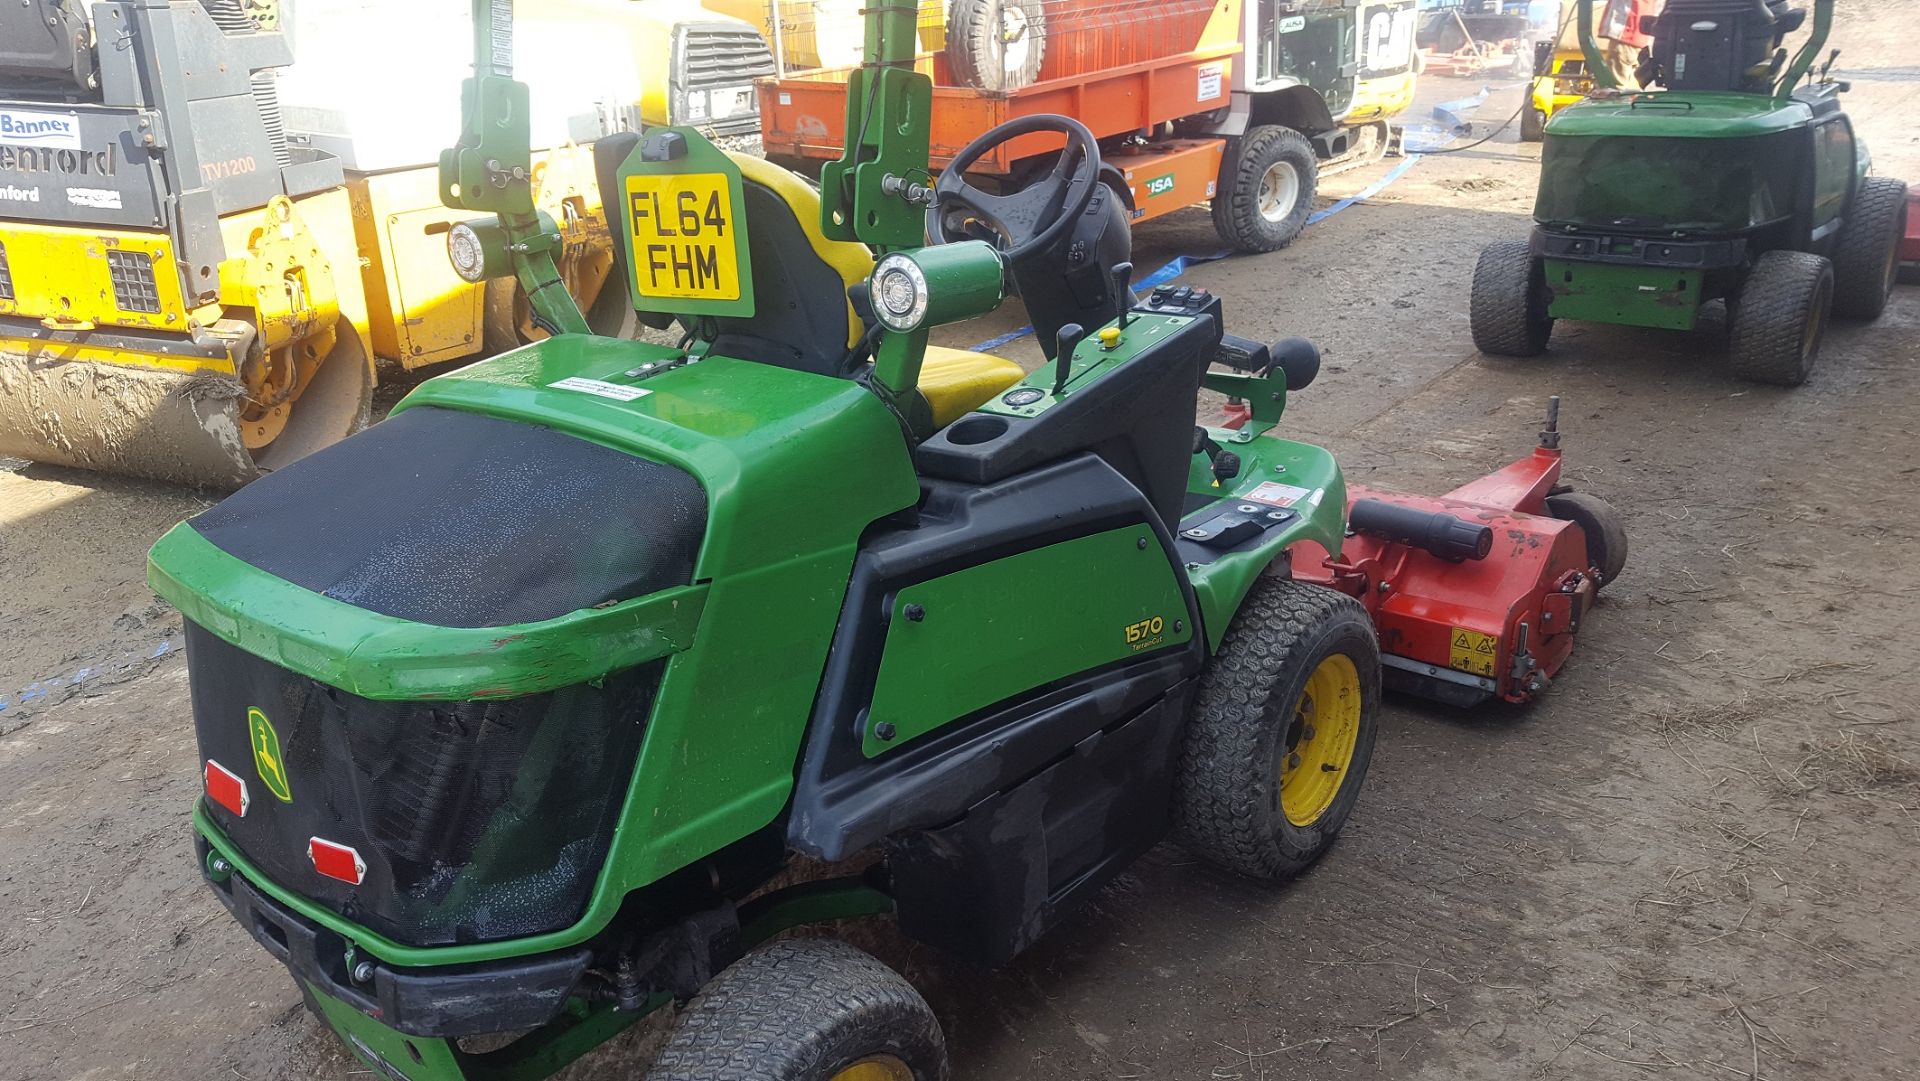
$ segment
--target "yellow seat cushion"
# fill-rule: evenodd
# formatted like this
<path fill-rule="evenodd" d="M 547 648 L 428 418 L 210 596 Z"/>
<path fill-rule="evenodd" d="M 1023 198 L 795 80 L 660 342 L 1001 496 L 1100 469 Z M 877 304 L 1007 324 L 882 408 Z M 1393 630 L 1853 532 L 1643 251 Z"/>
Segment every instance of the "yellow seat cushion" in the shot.
<path fill-rule="evenodd" d="M 990 355 L 929 345 L 917 386 L 930 405 L 936 427 L 946 426 L 1019 381 L 1025 375 L 1018 363 Z M 740 168 L 744 178 L 768 188 L 788 206 L 818 257 L 841 276 L 843 289 L 862 281 L 872 270 L 874 260 L 871 251 L 861 243 L 826 239 L 820 227 L 820 199 L 817 190 L 798 176 L 763 159 L 733 152 L 729 155 Z M 848 347 L 855 345 L 866 329 L 848 304 Z"/>
<path fill-rule="evenodd" d="M 1022 379 L 1026 373 L 1016 362 L 987 354 L 928 345 L 917 387 L 930 406 L 936 428 L 944 427 L 985 403 Z"/>

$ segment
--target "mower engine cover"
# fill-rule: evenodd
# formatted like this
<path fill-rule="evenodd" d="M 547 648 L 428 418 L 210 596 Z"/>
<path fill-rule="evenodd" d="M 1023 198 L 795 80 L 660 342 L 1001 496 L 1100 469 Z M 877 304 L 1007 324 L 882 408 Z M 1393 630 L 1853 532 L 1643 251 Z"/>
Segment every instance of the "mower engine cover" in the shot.
<path fill-rule="evenodd" d="M 196 724 L 206 768 L 238 775 L 249 797 L 240 808 L 210 799 L 211 819 L 266 876 L 387 937 L 414 945 L 493 940 L 563 928 L 579 918 L 608 844 L 663 664 L 659 659 L 535 693 L 492 699 L 384 697 L 387 688 L 285 668 L 218 635 L 223 623 L 189 618 L 186 632 Z M 549 429 L 446 408 L 414 408 L 250 486 L 188 522 L 155 559 L 194 546 L 199 560 L 225 564 L 234 600 L 296 593 L 337 603 L 343 621 L 403 621 L 421 628 L 495 629 L 540 623 L 690 585 L 707 518 L 705 492 L 689 473 Z M 349 850 L 363 869 L 343 876 L 309 852 L 314 839 Z"/>
<path fill-rule="evenodd" d="M 206 842 L 253 886 L 377 956 L 546 935 L 551 946 L 582 942 L 606 924 L 627 892 L 769 822 L 785 801 L 801 727 L 745 735 L 698 722 L 724 716 L 806 716 L 862 528 L 915 502 L 918 492 L 897 426 L 882 404 L 855 382 L 716 357 L 689 366 L 677 352 L 642 343 L 565 334 L 421 385 L 384 422 L 261 480 L 163 537 L 150 556 L 149 582 L 187 616 L 191 689 L 208 791 L 197 820 Z M 687 664 L 698 625 L 716 615 L 753 629 L 736 644 L 702 651 L 721 664 Z M 740 681 L 744 655 L 791 657 L 794 668 Z M 647 828 L 615 830 L 630 799 L 647 808 Z"/>

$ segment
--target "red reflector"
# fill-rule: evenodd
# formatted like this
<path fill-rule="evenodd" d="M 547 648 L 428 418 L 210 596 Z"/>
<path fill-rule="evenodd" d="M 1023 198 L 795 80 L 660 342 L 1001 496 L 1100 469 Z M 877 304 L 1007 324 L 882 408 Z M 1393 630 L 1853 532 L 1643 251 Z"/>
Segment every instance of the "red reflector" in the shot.
<path fill-rule="evenodd" d="M 204 769 L 204 786 L 209 797 L 237 817 L 244 817 L 250 803 L 248 789 L 244 779 L 212 760 L 207 760 Z"/>
<path fill-rule="evenodd" d="M 363 881 L 367 867 L 355 849 L 316 837 L 309 840 L 309 855 L 317 871 L 326 876 L 358 886 Z"/>

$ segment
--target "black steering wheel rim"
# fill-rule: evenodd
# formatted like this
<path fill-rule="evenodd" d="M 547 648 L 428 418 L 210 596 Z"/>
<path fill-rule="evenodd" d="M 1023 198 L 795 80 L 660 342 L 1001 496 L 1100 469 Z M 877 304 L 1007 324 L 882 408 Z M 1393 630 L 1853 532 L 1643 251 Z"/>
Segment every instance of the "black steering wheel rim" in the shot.
<path fill-rule="evenodd" d="M 1095 192 L 1101 163 L 1096 140 L 1084 125 L 1069 117 L 1053 114 L 1037 114 L 1006 121 L 975 138 L 943 169 L 934 186 L 935 203 L 928 209 L 926 231 L 930 244 L 944 244 L 973 238 L 948 232 L 947 215 L 958 208 L 972 210 L 987 226 L 1007 240 L 1001 254 L 1010 263 L 1027 260 L 1050 249 L 1066 235 L 1076 219 L 1088 209 Z M 1011 195 L 991 195 L 967 183 L 964 173 L 991 150 L 1016 138 L 1040 132 L 1053 132 L 1064 136 L 1067 143 L 1052 171 L 1039 182 Z M 1025 241 L 1016 241 L 1006 218 L 1034 210 L 1034 221 L 1045 223 Z"/>

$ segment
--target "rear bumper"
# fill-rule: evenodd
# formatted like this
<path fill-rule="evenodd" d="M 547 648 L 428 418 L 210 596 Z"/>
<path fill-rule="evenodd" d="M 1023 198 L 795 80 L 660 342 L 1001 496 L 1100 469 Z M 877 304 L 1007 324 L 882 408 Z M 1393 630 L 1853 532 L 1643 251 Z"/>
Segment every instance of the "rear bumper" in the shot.
<path fill-rule="evenodd" d="M 1693 330 L 1701 303 L 1726 293 L 1746 265 L 1748 247 L 1745 239 L 1685 240 L 1593 232 L 1568 233 L 1535 228 L 1530 241 L 1533 254 L 1543 260 L 1545 283 L 1551 294 L 1550 314 L 1556 318 L 1674 330 Z"/>
<path fill-rule="evenodd" d="M 393 966 L 364 955 L 349 956 L 353 945 L 344 937 L 301 916 L 268 896 L 235 868 L 219 874 L 210 869 L 215 851 L 204 835 L 195 834 L 196 848 L 203 874 L 216 896 L 261 947 L 283 963 L 306 990 L 401 1034 L 425 1038 L 448 1038 L 537 1028 L 558 1016 L 586 971 L 592 953 L 584 946 L 495 962 L 418 968 Z M 364 979 L 353 978 L 356 967 Z"/>

